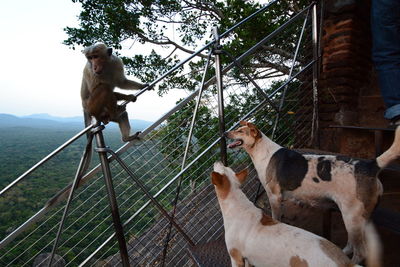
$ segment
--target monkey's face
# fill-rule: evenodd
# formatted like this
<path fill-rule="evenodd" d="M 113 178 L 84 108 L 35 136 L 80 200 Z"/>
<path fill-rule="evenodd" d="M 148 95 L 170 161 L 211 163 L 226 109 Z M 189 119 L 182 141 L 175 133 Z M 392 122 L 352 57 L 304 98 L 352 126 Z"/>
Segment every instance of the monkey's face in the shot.
<path fill-rule="evenodd" d="M 103 72 L 104 68 L 105 65 L 107 60 L 105 55 L 101 55 L 97 53 L 92 53 L 86 56 L 91 66 L 92 72 L 98 75 L 99 75 Z"/>
<path fill-rule="evenodd" d="M 105 70 L 110 59 L 112 54 L 112 48 L 108 48 L 105 44 L 101 43 L 99 43 L 84 49 L 83 52 L 87 59 L 90 65 L 91 69 L 94 74 L 98 75 L 102 74 Z"/>

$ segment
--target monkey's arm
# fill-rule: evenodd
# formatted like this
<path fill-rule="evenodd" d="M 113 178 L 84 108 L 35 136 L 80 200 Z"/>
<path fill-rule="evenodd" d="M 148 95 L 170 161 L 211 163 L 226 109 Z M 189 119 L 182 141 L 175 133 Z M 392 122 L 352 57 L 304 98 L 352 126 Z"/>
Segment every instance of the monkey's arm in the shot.
<path fill-rule="evenodd" d="M 125 78 L 126 79 L 122 79 L 116 86 L 122 89 L 142 89 L 146 87 L 147 85 L 148 84 L 144 84 L 130 80 Z"/>
<path fill-rule="evenodd" d="M 87 79 L 87 74 L 85 73 L 86 69 L 85 69 L 82 80 L 81 87 L 81 92 L 80 90 L 82 105 L 83 108 L 86 112 L 87 106 L 87 101 L 89 100 L 90 94 L 89 87 Z"/>
<path fill-rule="evenodd" d="M 132 101 L 130 102 L 135 102 L 137 98 L 136 97 L 135 95 L 126 95 L 121 93 L 115 92 L 114 93 L 115 98 L 116 96 L 117 101 L 121 100 Z"/>
<path fill-rule="evenodd" d="M 80 91 L 81 96 L 82 106 L 83 107 L 84 119 L 85 127 L 89 126 L 91 123 L 91 117 L 87 111 L 88 102 L 90 95 L 88 80 L 87 67 L 85 67 L 82 79 L 81 88 L 81 93 Z"/>

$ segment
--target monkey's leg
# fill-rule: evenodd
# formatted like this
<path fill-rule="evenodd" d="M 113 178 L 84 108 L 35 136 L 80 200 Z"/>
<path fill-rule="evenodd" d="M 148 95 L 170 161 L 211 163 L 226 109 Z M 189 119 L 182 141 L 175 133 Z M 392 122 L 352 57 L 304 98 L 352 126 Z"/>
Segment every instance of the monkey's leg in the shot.
<path fill-rule="evenodd" d="M 129 121 L 127 112 L 125 111 L 118 117 L 119 118 L 115 121 L 118 122 L 122 137 L 122 139 L 124 142 L 128 142 L 135 139 L 138 139 L 138 134 L 139 136 L 140 132 L 136 132 L 135 134 L 130 136 L 130 129 L 131 129 Z"/>
<path fill-rule="evenodd" d="M 86 160 L 85 160 L 82 173 L 86 172 L 90 165 L 93 152 L 92 145 L 92 140 L 91 133 L 89 132 L 86 134 L 88 143 L 87 149 L 87 153 Z M 91 117 L 85 110 L 84 113 L 84 119 L 85 127 L 88 127 L 90 124 L 91 126 Z"/>
<path fill-rule="evenodd" d="M 109 94 L 106 102 L 105 103 L 105 108 L 102 115 L 103 121 L 106 124 L 114 118 L 118 118 L 118 114 L 125 110 L 123 108 L 121 111 L 119 107 L 118 109 L 117 100 L 114 94 L 112 93 L 110 94 Z"/>

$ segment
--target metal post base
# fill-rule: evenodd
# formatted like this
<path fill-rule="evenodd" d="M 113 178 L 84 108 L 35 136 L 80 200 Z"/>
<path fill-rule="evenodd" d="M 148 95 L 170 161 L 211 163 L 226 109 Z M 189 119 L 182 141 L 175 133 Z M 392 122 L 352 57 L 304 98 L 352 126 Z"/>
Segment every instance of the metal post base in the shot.
<path fill-rule="evenodd" d="M 105 182 L 114 226 L 116 236 L 118 241 L 122 264 L 125 267 L 130 266 L 126 243 L 118 209 L 115 193 L 112 182 L 112 178 L 109 164 L 107 156 L 106 148 L 102 131 L 105 127 L 100 122 L 94 121 L 95 129 L 94 127 L 88 138 L 87 144 L 76 173 L 66 205 L 64 211 L 50 257 L 48 265 L 50 267 L 54 258 L 54 255 L 57 249 L 65 221 L 68 214 L 69 208 L 73 198 L 74 193 L 79 184 L 80 180 L 90 163 L 93 137 L 95 137 L 97 145 L 96 152 L 98 152 Z"/>

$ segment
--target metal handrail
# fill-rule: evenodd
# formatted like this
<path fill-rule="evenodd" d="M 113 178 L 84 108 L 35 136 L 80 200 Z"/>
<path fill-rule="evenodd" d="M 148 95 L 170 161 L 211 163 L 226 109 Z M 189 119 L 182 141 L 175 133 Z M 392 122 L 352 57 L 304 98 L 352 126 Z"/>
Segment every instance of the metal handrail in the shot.
<path fill-rule="evenodd" d="M 252 54 L 260 47 L 275 37 L 298 19 L 308 11 L 313 5 L 314 4 L 311 4 L 305 8 L 287 21 L 268 35 L 237 58 L 236 57 L 236 62 L 240 62 Z M 233 68 L 236 64 L 234 62 L 229 64 L 222 69 L 221 74 L 225 74 L 226 73 Z M 205 84 L 206 87 L 211 85 L 211 84 L 215 83 L 216 78 L 214 77 L 210 78 Z"/>
<path fill-rule="evenodd" d="M 0 191 L 0 197 L 6 192 L 24 179 L 28 175 L 42 165 L 80 137 L 84 134 L 88 132 L 94 126 L 90 125 L 62 145 L 40 161 L 27 171 L 16 179 L 6 187 Z M 203 47 L 199 49 L 191 55 L 185 59 L 180 62 L 168 71 L 149 84 L 148 86 L 142 89 L 134 95 L 137 97 L 147 91 L 152 89 L 156 84 L 165 78 L 178 69 L 193 58 L 200 54 L 202 52 L 210 47 L 215 44 L 215 39 Z M 245 18 L 230 28 L 220 35 L 220 38 L 223 38 L 227 36 L 234 30 L 240 26 L 271 7 L 274 4 L 279 0 L 273 0 L 262 8 L 258 10 L 251 15 Z M 131 101 L 123 101 L 122 106 L 127 104 Z"/>
<path fill-rule="evenodd" d="M 73 184 L 71 183 L 61 190 L 53 197 L 47 201 L 43 208 L 41 209 L 6 237 L 0 241 L 0 249 L 4 247 L 17 237 L 20 233 L 24 231 L 41 218 L 54 206 L 63 200 L 67 198 Z M 303 15 L 312 5 L 309 5 L 282 25 L 260 41 L 243 54 L 236 59 L 237 62 L 240 62 L 256 51 L 259 47 L 269 41 Z M 162 123 L 167 118 L 196 97 L 200 89 L 200 87 L 165 114 L 155 122 L 144 130 L 139 136 L 139 138 L 143 138 Z M 46 157 L 8 186 L 1 192 L 0 196 L 1 198 L 2 193 L 8 190 L 23 179 L 30 173 L 45 162 L 50 159 Z M 64 148 L 90 130 L 94 126 L 90 125 L 50 154 L 54 156 Z M 99 163 L 88 173 L 82 177 L 78 187 L 80 187 L 101 170 Z M 134 140 L 120 147 L 116 152 L 118 156 L 126 151 L 138 141 Z M 147 87 L 141 90 L 137 95 L 138 96 L 143 93 L 159 81 L 162 79 L 158 78 Z M 223 74 L 227 72 L 236 65 L 232 62 L 222 69 L 221 73 Z M 213 76 L 204 84 L 204 88 L 206 88 L 215 82 L 215 76 Z M 183 65 L 181 61 L 177 66 L 179 67 L 170 70 L 162 76 L 164 78 L 182 65 Z M 231 32 L 234 29 L 232 28 L 220 35 L 225 36 Z M 279 88 L 269 96 L 271 97 L 281 89 Z M 192 56 L 182 62 L 185 63 L 194 57 Z M 109 155 L 109 160 L 110 162 L 115 159 Z M 209 44 L 209 45 L 214 43 L 214 41 Z M 205 49 L 197 52 L 199 53 Z M 266 6 L 262 9 L 265 10 Z M 271 4 L 276 2 L 275 0 Z M 246 19 L 241 22 L 246 21 Z M 288 82 L 292 80 L 291 78 Z"/>
<path fill-rule="evenodd" d="M 3 248 L 23 231 L 46 214 L 48 210 L 68 196 L 71 184 L 63 189 L 47 202 L 41 210 L 25 222 L 12 233 L 0 242 L 0 248 Z M 83 135 L 92 129 L 92 124 L 84 129 L 62 145 L 40 161 L 27 171 L 11 183 L 0 192 L 0 197 L 10 189 L 23 180 L 24 178 Z M 143 138 L 162 123 L 167 118 L 196 97 L 198 94 L 199 88 L 191 94 L 141 133 L 139 137 Z M 215 41 L 212 41 L 175 66 L 164 74 L 155 80 L 145 88 L 139 91 L 135 96 L 139 96 L 172 73 L 215 43 Z M 260 46 L 272 38 L 298 18 L 313 5 L 310 5 L 294 16 L 280 27 L 250 49 L 245 53 L 236 59 L 239 62 L 252 53 Z M 210 146 L 187 165 L 158 192 L 153 196 L 156 198 L 199 159 L 221 140 L 221 136 L 210 145 Z M 263 12 L 278 0 L 273 0 L 264 7 L 221 34 L 221 38 L 226 36 L 235 29 L 255 16 Z M 83 177 L 79 185 L 80 186 L 86 182 L 90 178 L 94 176 L 100 169 L 100 165 L 99 164 Z M 271 94 L 270 97 L 276 93 L 298 75 L 307 69 L 312 65 L 316 63 L 314 60 Z M 118 155 L 123 153 L 138 141 L 134 141 L 127 143 L 117 150 Z M 147 206 L 152 202 L 149 201 L 123 224 L 126 225 L 131 221 Z M 214 83 L 216 77 L 211 77 L 204 85 L 205 88 Z M 265 100 L 254 109 L 243 117 L 244 119 L 257 109 L 266 104 Z M 222 73 L 225 73 L 235 65 L 233 63 L 223 68 Z M 113 155 L 108 158 L 109 161 L 115 160 Z M 106 244 L 110 240 L 115 234 L 106 240 Z M 231 129 L 237 126 L 237 122 Z M 123 105 L 128 103 L 127 100 Z M 95 252 L 91 255 L 95 256 Z"/>
<path fill-rule="evenodd" d="M 222 137 L 219 137 L 206 148 L 195 158 L 191 161 L 183 168 L 161 188 L 158 192 L 153 195 L 153 198 L 156 199 L 176 181 L 180 177 L 188 171 L 191 167 L 195 163 L 215 146 L 220 141 Z M 317 61 L 312 61 L 301 70 L 294 75 L 268 96 L 271 98 L 278 92 L 283 88 L 288 85 L 291 81 L 309 69 Z M 265 99 L 257 105 L 247 113 L 237 122 L 232 125 L 228 130 L 229 132 L 238 126 L 241 120 L 246 120 L 249 116 L 262 107 L 269 102 Z M 115 233 L 113 233 L 87 258 L 78 266 L 82 266 L 92 259 L 97 253 L 99 251 L 111 241 L 115 235 Z M 143 211 L 147 207 L 152 203 L 149 199 L 145 204 L 144 204 L 129 218 L 123 223 L 124 228 L 127 225 Z"/>

